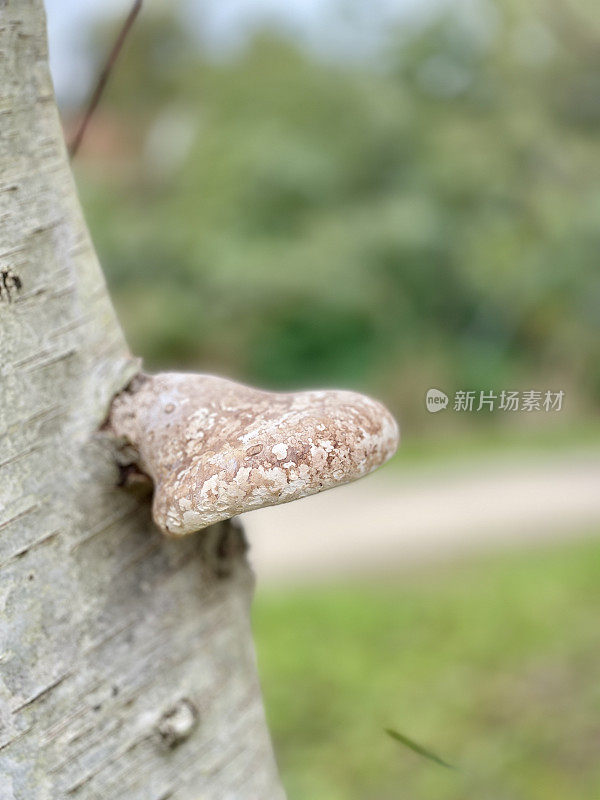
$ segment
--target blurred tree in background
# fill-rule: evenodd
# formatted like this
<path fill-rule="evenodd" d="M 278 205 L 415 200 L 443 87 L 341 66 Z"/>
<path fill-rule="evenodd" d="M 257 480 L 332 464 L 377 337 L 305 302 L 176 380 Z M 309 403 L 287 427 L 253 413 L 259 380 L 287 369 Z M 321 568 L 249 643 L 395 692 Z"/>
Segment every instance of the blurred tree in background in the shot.
<path fill-rule="evenodd" d="M 175 3 L 169 14 L 143 14 L 127 45 L 76 167 L 89 222 L 132 348 L 153 368 L 167 365 L 212 370 L 275 388 L 333 384 L 366 389 L 379 394 L 417 430 L 424 420 L 423 395 L 426 389 L 565 389 L 571 412 L 586 417 L 600 400 L 600 181 L 600 26 L 592 27 L 594 6 L 496 0 L 440 9 L 424 23 L 399 29 L 372 59 L 331 64 L 282 36 L 260 31 L 247 47 L 220 60 L 206 58 L 179 19 Z M 114 28 L 94 32 L 99 58 L 114 35 Z"/>

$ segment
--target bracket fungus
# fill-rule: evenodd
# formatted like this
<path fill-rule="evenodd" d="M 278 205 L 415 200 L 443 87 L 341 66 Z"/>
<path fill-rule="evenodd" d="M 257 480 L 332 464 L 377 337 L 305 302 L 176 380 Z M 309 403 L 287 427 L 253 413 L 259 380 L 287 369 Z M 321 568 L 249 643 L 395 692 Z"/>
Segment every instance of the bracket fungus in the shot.
<path fill-rule="evenodd" d="M 386 461 L 395 452 L 398 442 L 398 427 L 392 415 L 379 403 L 355 392 L 331 390 L 273 394 L 210 375 L 167 373 L 152 376 L 140 375 L 113 402 L 108 421 L 109 430 L 136 453 L 137 466 L 154 481 L 153 518 L 158 527 L 169 536 L 186 535 L 246 511 L 295 500 L 362 477 Z"/>

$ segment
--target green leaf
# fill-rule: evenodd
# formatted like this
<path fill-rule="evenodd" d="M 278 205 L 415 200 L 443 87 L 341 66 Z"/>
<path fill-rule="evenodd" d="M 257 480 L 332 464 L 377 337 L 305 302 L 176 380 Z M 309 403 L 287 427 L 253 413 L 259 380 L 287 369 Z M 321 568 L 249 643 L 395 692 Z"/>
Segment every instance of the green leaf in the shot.
<path fill-rule="evenodd" d="M 391 738 L 401 743 L 414 752 L 448 769 L 457 769 L 453 765 L 447 762 L 427 748 L 411 739 L 407 736 L 393 729 L 386 728 L 385 731 Z"/>

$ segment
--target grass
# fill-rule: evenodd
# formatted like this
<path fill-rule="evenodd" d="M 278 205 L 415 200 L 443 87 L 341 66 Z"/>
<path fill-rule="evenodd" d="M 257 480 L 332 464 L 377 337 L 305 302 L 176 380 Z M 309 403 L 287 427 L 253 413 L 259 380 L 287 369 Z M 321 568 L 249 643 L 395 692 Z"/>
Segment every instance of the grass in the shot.
<path fill-rule="evenodd" d="M 491 558 L 444 568 L 424 569 L 383 582 L 258 592 L 254 610 L 254 627 L 268 716 L 289 800 L 581 800 L 600 798 L 600 542 L 590 540 L 567 546 Z M 457 767 L 446 771 L 385 734 L 390 727 Z"/>

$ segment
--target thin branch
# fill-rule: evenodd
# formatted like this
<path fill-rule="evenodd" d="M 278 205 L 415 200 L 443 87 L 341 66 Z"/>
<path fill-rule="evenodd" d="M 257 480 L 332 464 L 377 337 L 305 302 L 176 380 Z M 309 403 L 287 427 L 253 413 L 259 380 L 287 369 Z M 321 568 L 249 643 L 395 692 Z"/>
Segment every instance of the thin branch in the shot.
<path fill-rule="evenodd" d="M 141 8 L 143 0 L 134 0 L 133 5 L 125 21 L 117 39 L 100 74 L 95 88 L 84 116 L 75 135 L 69 145 L 68 150 L 70 158 L 74 158 L 80 146 L 86 131 L 89 122 L 101 98 L 113 67 L 118 57 L 127 36 Z"/>

